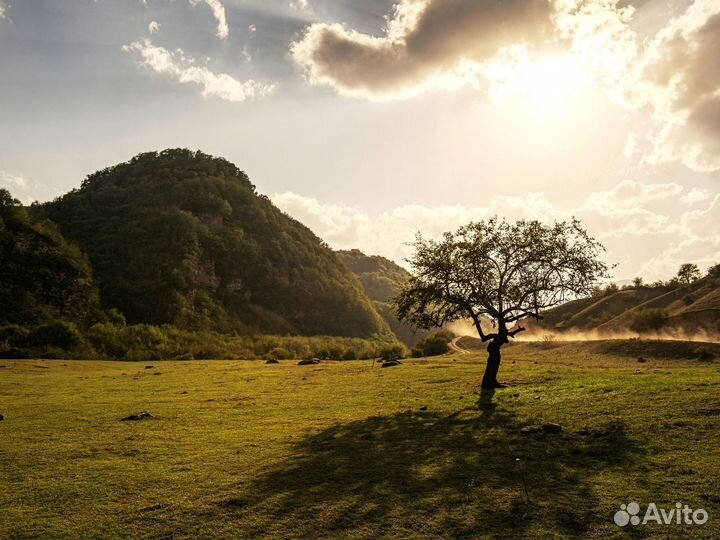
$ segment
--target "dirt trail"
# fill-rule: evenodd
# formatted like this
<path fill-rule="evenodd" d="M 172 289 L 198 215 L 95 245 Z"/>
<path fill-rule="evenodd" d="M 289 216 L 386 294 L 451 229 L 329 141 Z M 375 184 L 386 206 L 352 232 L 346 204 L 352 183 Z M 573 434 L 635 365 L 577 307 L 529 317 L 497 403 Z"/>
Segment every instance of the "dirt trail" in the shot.
<path fill-rule="evenodd" d="M 462 339 L 462 336 L 458 336 L 460 337 L 455 337 L 452 341 L 448 343 L 449 348 L 453 351 L 459 354 L 466 354 L 471 352 L 467 350 L 462 348 L 458 345 L 459 340 Z"/>

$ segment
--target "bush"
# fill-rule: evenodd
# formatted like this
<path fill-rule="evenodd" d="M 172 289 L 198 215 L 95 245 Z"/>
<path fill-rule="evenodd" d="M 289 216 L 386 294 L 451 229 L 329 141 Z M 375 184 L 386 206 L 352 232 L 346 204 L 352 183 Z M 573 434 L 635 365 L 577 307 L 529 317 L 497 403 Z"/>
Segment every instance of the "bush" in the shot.
<path fill-rule="evenodd" d="M 278 347 L 269 352 L 266 356 L 267 359 L 278 360 L 286 360 L 292 358 L 292 356 L 286 349 Z"/>
<path fill-rule="evenodd" d="M 436 356 L 440 355 L 445 354 L 449 351 L 448 341 L 447 341 L 440 337 L 431 337 L 424 340 L 423 347 L 424 356 Z"/>
<path fill-rule="evenodd" d="M 405 347 L 401 344 L 393 344 L 382 348 L 380 352 L 380 357 L 384 360 L 391 360 L 400 359 L 405 357 L 406 351 Z"/>
<path fill-rule="evenodd" d="M 660 330 L 667 323 L 667 315 L 664 310 L 651 308 L 652 309 L 643 309 L 634 314 L 630 323 L 630 327 L 632 330 L 640 333 Z"/>
<path fill-rule="evenodd" d="M 120 329 L 112 324 L 106 323 L 98 323 L 90 328 L 87 334 L 87 338 L 92 346 L 101 356 L 109 358 L 125 358 L 127 351 L 122 338 Z"/>
<path fill-rule="evenodd" d="M 76 349 L 84 342 L 83 337 L 74 324 L 62 321 L 55 321 L 37 327 L 31 332 L 28 341 L 29 345 L 33 347 L 53 347 L 69 351 Z"/>
<path fill-rule="evenodd" d="M 436 356 L 446 354 L 449 350 L 449 344 L 454 338 L 454 334 L 446 330 L 441 330 L 417 343 L 415 349 L 419 350 L 422 356 Z"/>
<path fill-rule="evenodd" d="M 18 348 L 26 346 L 30 332 L 27 328 L 15 324 L 0 327 L 0 343 L 5 342 L 10 348 Z"/>

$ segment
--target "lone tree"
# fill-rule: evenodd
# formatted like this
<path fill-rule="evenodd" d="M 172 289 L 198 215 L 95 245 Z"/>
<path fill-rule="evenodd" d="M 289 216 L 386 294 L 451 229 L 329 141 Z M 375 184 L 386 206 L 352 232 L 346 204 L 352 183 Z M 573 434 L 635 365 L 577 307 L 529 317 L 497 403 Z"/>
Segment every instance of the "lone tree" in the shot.
<path fill-rule="evenodd" d="M 685 263 L 680 266 L 677 275 L 677 277 L 680 282 L 685 284 L 689 284 L 697 280 L 701 277 L 701 273 L 697 265 L 692 263 Z"/>
<path fill-rule="evenodd" d="M 490 341 L 487 348 L 489 355 L 482 383 L 483 388 L 501 387 L 497 380 L 501 357 L 500 348 L 523 330 L 519 323 L 528 316 L 540 320 L 542 311 L 570 299 L 591 294 L 594 286 L 608 276 L 608 266 L 599 258 L 604 248 L 583 229 L 577 220 L 546 225 L 536 221 L 519 221 L 513 224 L 496 218 L 463 226 L 454 233 L 446 233 L 440 241 L 427 240 L 418 235 L 414 244 L 415 252 L 409 261 L 413 270 L 413 276 L 395 300 L 397 312 L 400 319 L 423 328 L 439 327 L 462 318 L 471 320 L 482 342 Z M 484 333 L 483 324 L 489 318 L 496 331 Z"/>

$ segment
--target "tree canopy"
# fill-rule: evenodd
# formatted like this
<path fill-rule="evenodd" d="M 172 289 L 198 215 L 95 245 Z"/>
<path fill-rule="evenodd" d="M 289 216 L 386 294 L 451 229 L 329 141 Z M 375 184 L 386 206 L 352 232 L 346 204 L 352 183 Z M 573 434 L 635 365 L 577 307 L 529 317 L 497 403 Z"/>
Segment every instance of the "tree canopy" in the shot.
<path fill-rule="evenodd" d="M 93 285 L 90 267 L 87 261 L 77 248 L 67 243 L 52 223 L 46 222 L 35 223 L 30 220 L 25 209 L 6 189 L 0 189 L 0 324 L 38 324 L 58 318 L 85 325 L 100 316 L 97 292 Z"/>
<path fill-rule="evenodd" d="M 482 337 L 481 321 L 484 317 L 493 320 L 500 328 L 529 317 L 539 318 L 542 311 L 570 299 L 590 294 L 594 285 L 607 276 L 608 267 L 599 257 L 604 248 L 586 232 L 576 220 L 547 226 L 538 221 L 520 221 L 513 223 L 493 218 L 463 226 L 454 233 L 447 233 L 438 241 L 416 237 L 414 256 L 410 260 L 414 275 L 397 299 L 398 314 L 403 318 L 425 328 L 442 325 L 460 319 L 471 319 Z"/>
<path fill-rule="evenodd" d="M 677 275 L 677 277 L 680 282 L 685 284 L 689 284 L 697 280 L 701 277 L 701 273 L 697 265 L 693 263 L 685 263 L 680 266 Z"/>
<path fill-rule="evenodd" d="M 129 161 L 90 175 L 79 188 L 52 202 L 32 208 L 36 216 L 55 221 L 65 236 L 77 244 L 89 257 L 104 307 L 120 309 L 130 323 L 171 324 L 183 329 L 209 329 L 232 332 L 366 337 L 389 331 L 364 294 L 356 278 L 321 240 L 303 225 L 277 209 L 267 197 L 258 194 L 246 174 L 226 160 L 183 149 L 140 154 Z"/>

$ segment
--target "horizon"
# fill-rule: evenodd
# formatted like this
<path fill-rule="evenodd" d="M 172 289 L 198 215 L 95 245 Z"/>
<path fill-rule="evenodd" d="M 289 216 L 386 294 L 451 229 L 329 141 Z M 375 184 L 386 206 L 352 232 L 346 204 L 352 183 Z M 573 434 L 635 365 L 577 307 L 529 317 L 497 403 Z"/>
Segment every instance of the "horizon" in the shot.
<path fill-rule="evenodd" d="M 650 281 L 671 277 L 682 262 L 694 262 L 704 269 L 720 260 L 720 124 L 720 76 L 712 60 L 720 37 L 720 5 L 710 1 L 680 2 L 452 2 L 447 9 L 434 0 L 396 2 L 375 0 L 361 7 L 338 1 L 145 0 L 53 2 L 0 1 L 0 70 L 4 75 L 0 108 L 5 128 L 0 135 L 0 184 L 25 203 L 48 200 L 78 186 L 85 176 L 145 151 L 176 147 L 197 149 L 233 161 L 278 207 L 306 225 L 334 249 L 359 249 L 403 264 L 416 231 L 433 238 L 470 221 L 497 214 L 508 219 L 565 219 L 575 215 L 608 249 L 606 261 L 617 264 L 613 278 L 621 282 L 639 275 Z"/>

